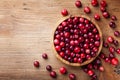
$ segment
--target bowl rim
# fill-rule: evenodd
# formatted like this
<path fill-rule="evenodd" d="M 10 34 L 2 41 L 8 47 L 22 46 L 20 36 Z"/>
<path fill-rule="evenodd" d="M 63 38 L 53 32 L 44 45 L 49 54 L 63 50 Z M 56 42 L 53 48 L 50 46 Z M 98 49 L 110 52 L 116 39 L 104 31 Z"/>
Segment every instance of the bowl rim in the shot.
<path fill-rule="evenodd" d="M 94 60 L 96 59 L 96 58 L 100 53 L 102 48 L 103 42 L 102 33 L 100 28 L 96 22 L 92 19 L 91 19 L 87 16 L 83 15 L 79 16 L 81 15 L 70 16 L 72 15 L 68 16 L 62 18 L 56 23 L 53 31 L 52 41 L 53 51 L 55 52 L 53 52 L 59 60 L 68 65 L 73 66 L 81 66 L 86 65 L 90 63 Z M 72 63 L 64 59 L 59 55 L 55 49 L 54 42 L 54 33 L 56 30 L 58 26 L 59 24 L 60 26 L 60 23 L 70 18 L 71 17 L 82 17 L 87 19 L 93 23 L 96 27 L 100 35 L 100 44 L 98 52 L 97 51 L 96 56 L 91 58 L 92 59 L 87 60 L 82 63 Z"/>

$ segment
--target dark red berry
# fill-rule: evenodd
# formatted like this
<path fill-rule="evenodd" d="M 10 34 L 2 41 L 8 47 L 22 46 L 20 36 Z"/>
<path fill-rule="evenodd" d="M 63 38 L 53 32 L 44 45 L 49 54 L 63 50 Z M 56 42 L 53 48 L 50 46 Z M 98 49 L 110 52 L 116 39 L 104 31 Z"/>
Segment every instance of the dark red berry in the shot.
<path fill-rule="evenodd" d="M 100 4 L 102 7 L 106 7 L 107 5 L 106 1 L 102 0 L 100 3 Z"/>
<path fill-rule="evenodd" d="M 52 71 L 52 67 L 49 65 L 47 65 L 46 68 L 47 71 Z"/>
<path fill-rule="evenodd" d="M 63 16 L 67 16 L 68 14 L 68 13 L 67 9 L 63 9 L 61 12 L 61 13 Z"/>
<path fill-rule="evenodd" d="M 38 68 L 40 66 L 39 61 L 34 61 L 34 66 Z"/>
<path fill-rule="evenodd" d="M 116 51 L 119 55 L 120 53 L 120 49 L 119 47 Z"/>
<path fill-rule="evenodd" d="M 103 45 L 103 47 L 108 48 L 109 46 L 107 42 L 104 42 Z"/>
<path fill-rule="evenodd" d="M 56 78 L 57 76 L 56 72 L 55 71 L 51 71 L 50 74 L 50 75 L 52 78 Z"/>
<path fill-rule="evenodd" d="M 88 72 L 87 72 L 89 76 L 91 76 L 95 73 L 94 72 L 93 70 L 88 70 Z"/>
<path fill-rule="evenodd" d="M 91 10 L 87 5 L 84 9 L 84 12 L 88 14 L 92 11 Z"/>
<path fill-rule="evenodd" d="M 69 75 L 69 79 L 72 80 L 76 80 L 76 75 L 72 73 L 70 74 Z"/>
<path fill-rule="evenodd" d="M 59 70 L 61 74 L 66 74 L 67 73 L 67 69 L 65 67 L 61 67 Z"/>
<path fill-rule="evenodd" d="M 110 16 L 111 15 L 107 12 L 103 12 L 102 14 L 104 18 L 109 18 Z"/>
<path fill-rule="evenodd" d="M 80 48 L 79 47 L 75 47 L 74 50 L 75 53 L 79 53 L 80 52 Z"/>
<path fill-rule="evenodd" d="M 117 58 L 114 58 L 111 60 L 111 64 L 114 65 L 118 65 L 118 61 L 119 62 Z"/>
<path fill-rule="evenodd" d="M 115 31 L 114 34 L 116 37 L 120 37 L 120 32 L 119 31 Z"/>
<path fill-rule="evenodd" d="M 100 66 L 99 69 L 102 73 L 104 71 L 104 67 L 102 66 Z"/>
<path fill-rule="evenodd" d="M 109 43 L 113 43 L 114 39 L 113 37 L 109 36 L 107 39 L 107 40 Z"/>
<path fill-rule="evenodd" d="M 115 51 L 115 49 L 112 45 L 110 48 L 109 46 L 109 51 L 112 53 L 116 52 Z"/>
<path fill-rule="evenodd" d="M 100 9 L 103 13 L 104 12 L 106 11 L 106 8 L 101 6 Z"/>
<path fill-rule="evenodd" d="M 77 0 L 76 0 L 75 5 L 75 6 L 79 8 L 80 7 L 82 7 L 81 1 Z"/>
<path fill-rule="evenodd" d="M 95 20 L 100 20 L 100 15 L 99 14 L 95 14 L 94 16 Z"/>
<path fill-rule="evenodd" d="M 98 6 L 98 1 L 96 0 L 91 0 L 91 4 L 94 6 Z"/>
<path fill-rule="evenodd" d="M 109 25 L 111 28 L 115 28 L 116 26 L 115 22 L 111 21 L 109 24 Z"/>
<path fill-rule="evenodd" d="M 46 53 L 43 53 L 42 56 L 42 58 L 47 59 L 48 57 Z"/>
<path fill-rule="evenodd" d="M 113 15 L 112 14 L 111 19 L 115 21 L 116 20 L 117 20 L 116 16 Z"/>
<path fill-rule="evenodd" d="M 115 46 L 118 46 L 119 44 L 120 43 L 116 40 L 113 41 L 115 42 L 113 42 Z"/>

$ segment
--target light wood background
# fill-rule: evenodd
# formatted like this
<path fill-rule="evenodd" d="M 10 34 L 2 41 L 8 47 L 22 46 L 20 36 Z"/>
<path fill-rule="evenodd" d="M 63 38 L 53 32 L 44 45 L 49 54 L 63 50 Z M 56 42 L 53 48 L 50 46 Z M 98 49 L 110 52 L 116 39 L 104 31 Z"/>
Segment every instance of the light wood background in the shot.
<path fill-rule="evenodd" d="M 55 23 L 62 18 L 60 11 L 65 8 L 67 8 L 70 14 L 75 15 L 87 15 L 83 13 L 83 8 L 77 9 L 74 5 L 75 0 L 0 0 L 0 80 L 54 80 L 49 76 L 49 72 L 47 72 L 45 68 L 47 64 L 48 64 L 52 65 L 53 69 L 57 72 L 58 76 L 56 80 L 69 80 L 67 75 L 64 76 L 59 73 L 59 68 L 63 66 L 67 68 L 69 73 L 75 73 L 77 77 L 77 80 L 90 80 L 90 78 L 79 68 L 81 67 L 74 67 L 68 66 L 57 60 L 53 53 L 52 44 L 51 42 L 53 34 L 52 33 Z M 107 63 L 103 63 L 104 68 L 105 66 L 105 70 L 104 72 L 100 72 L 96 71 L 97 74 L 99 78 L 99 80 L 120 80 L 120 76 L 113 72 L 114 68 L 114 67 Z M 107 8 L 110 13 L 117 16 L 118 20 L 116 21 L 117 27 L 115 30 L 119 30 L 120 32 L 120 0 L 106 0 L 108 4 Z M 113 34 L 113 30 L 110 28 L 108 26 L 109 19 L 104 19 L 101 15 L 101 21 L 97 22 L 102 30 L 104 39 L 108 36 Z M 90 0 L 81 0 L 84 8 L 84 6 L 90 6 L 92 11 L 92 13 L 88 15 L 92 20 L 93 18 L 93 14 L 97 13 L 101 14 L 99 7 L 92 7 L 90 4 Z M 38 69 L 34 68 L 33 63 L 34 60 L 39 60 L 42 66 Z M 44 52 L 48 54 L 49 59 L 47 60 L 42 59 L 41 54 L 44 53 Z M 103 49 L 103 51 L 107 54 L 108 54 L 108 50 Z M 120 43 L 120 38 L 116 38 Z M 116 55 L 119 59 L 120 62 L 120 56 Z"/>

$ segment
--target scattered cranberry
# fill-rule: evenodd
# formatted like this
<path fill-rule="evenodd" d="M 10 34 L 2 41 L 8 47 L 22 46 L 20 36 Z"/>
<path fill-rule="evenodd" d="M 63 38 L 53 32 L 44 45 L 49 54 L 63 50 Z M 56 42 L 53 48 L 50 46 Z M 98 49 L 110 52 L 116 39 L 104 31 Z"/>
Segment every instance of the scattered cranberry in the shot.
<path fill-rule="evenodd" d="M 111 58 L 107 57 L 105 58 L 105 62 L 106 62 L 110 63 L 110 59 Z"/>
<path fill-rule="evenodd" d="M 103 13 L 104 12 L 106 11 L 106 8 L 101 6 L 100 9 Z"/>
<path fill-rule="evenodd" d="M 93 78 L 90 80 L 96 80 L 97 79 L 97 75 L 95 74 L 94 73 L 91 77 Z"/>
<path fill-rule="evenodd" d="M 34 61 L 34 66 L 38 68 L 40 65 L 38 61 Z"/>
<path fill-rule="evenodd" d="M 43 53 L 42 56 L 44 59 L 47 59 L 48 57 L 46 53 Z"/>
<path fill-rule="evenodd" d="M 113 42 L 115 46 L 118 46 L 119 44 L 120 43 L 116 40 L 113 41 L 115 42 Z"/>
<path fill-rule="evenodd" d="M 50 74 L 50 75 L 52 78 L 56 78 L 57 76 L 56 72 L 55 71 L 51 71 Z"/>
<path fill-rule="evenodd" d="M 102 0 L 100 3 L 100 4 L 102 7 L 106 7 L 107 5 L 106 1 Z"/>
<path fill-rule="evenodd" d="M 119 55 L 120 53 L 120 49 L 119 47 L 116 51 Z"/>
<path fill-rule="evenodd" d="M 120 36 L 120 32 L 119 31 L 115 31 L 114 34 L 117 38 L 118 37 Z"/>
<path fill-rule="evenodd" d="M 94 6 L 98 6 L 98 1 L 96 0 L 91 0 L 91 4 Z"/>
<path fill-rule="evenodd" d="M 114 58 L 114 56 L 115 58 L 114 53 L 109 53 L 109 57 L 112 58 Z"/>
<path fill-rule="evenodd" d="M 111 28 L 115 28 L 116 26 L 115 22 L 111 21 L 109 24 L 109 25 Z"/>
<path fill-rule="evenodd" d="M 92 11 L 90 9 L 87 5 L 84 9 L 84 12 L 88 14 Z"/>
<path fill-rule="evenodd" d="M 109 43 L 113 43 L 114 40 L 113 37 L 109 36 L 107 39 L 107 40 Z"/>
<path fill-rule="evenodd" d="M 103 47 L 108 48 L 109 47 L 108 43 L 104 42 L 103 45 Z"/>
<path fill-rule="evenodd" d="M 91 76 L 95 73 L 94 72 L 93 70 L 88 70 L 88 72 L 87 72 L 89 76 Z"/>
<path fill-rule="evenodd" d="M 60 71 L 61 74 L 66 74 L 67 73 L 67 69 L 65 67 L 61 67 L 59 71 Z"/>
<path fill-rule="evenodd" d="M 115 49 L 112 45 L 110 48 L 109 46 L 109 51 L 112 53 L 116 52 L 115 51 Z"/>
<path fill-rule="evenodd" d="M 110 14 L 106 11 L 107 12 L 103 12 L 102 14 L 104 18 L 109 18 L 110 16 Z"/>
<path fill-rule="evenodd" d="M 67 9 L 63 9 L 61 12 L 61 13 L 63 16 L 67 16 L 68 14 L 68 13 Z"/>
<path fill-rule="evenodd" d="M 111 61 L 111 64 L 114 65 L 118 65 L 118 59 L 117 58 L 113 58 Z"/>
<path fill-rule="evenodd" d="M 46 68 L 47 71 L 52 71 L 52 67 L 49 65 L 47 65 Z"/>
<path fill-rule="evenodd" d="M 102 73 L 104 71 L 104 67 L 102 66 L 100 66 L 99 69 Z"/>
<path fill-rule="evenodd" d="M 101 52 L 100 54 L 100 58 L 105 59 L 106 55 L 105 54 Z"/>
<path fill-rule="evenodd" d="M 94 16 L 95 20 L 100 20 L 100 15 L 99 14 L 95 14 Z"/>
<path fill-rule="evenodd" d="M 78 7 L 82 7 L 81 1 L 77 0 L 76 1 L 75 3 L 76 7 L 80 8 Z"/>
<path fill-rule="evenodd" d="M 112 14 L 111 19 L 115 21 L 116 20 L 117 20 L 116 16 L 113 15 Z"/>
<path fill-rule="evenodd" d="M 69 75 L 69 79 L 72 80 L 76 80 L 76 75 L 72 73 L 70 74 Z"/>

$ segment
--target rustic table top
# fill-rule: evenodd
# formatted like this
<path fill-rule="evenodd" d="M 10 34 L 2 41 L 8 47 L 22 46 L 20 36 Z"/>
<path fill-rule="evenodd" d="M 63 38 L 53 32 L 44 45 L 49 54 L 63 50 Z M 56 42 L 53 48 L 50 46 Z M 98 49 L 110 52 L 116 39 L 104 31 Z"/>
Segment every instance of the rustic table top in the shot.
<path fill-rule="evenodd" d="M 62 18 L 60 11 L 65 8 L 68 9 L 69 13 L 73 15 L 87 15 L 83 12 L 83 8 L 76 8 L 74 4 L 75 0 L 0 0 L 0 80 L 54 80 L 50 77 L 49 76 L 49 72 L 47 72 L 45 68 L 48 64 L 52 65 L 53 69 L 57 72 L 58 76 L 56 80 L 69 80 L 67 76 L 68 76 L 68 74 L 64 76 L 59 73 L 59 68 L 63 66 L 67 68 L 69 73 L 75 73 L 77 77 L 77 80 L 90 80 L 90 78 L 82 71 L 80 67 L 74 67 L 68 66 L 64 64 L 60 61 L 56 59 L 55 55 L 53 53 L 52 44 L 51 42 L 53 34 L 52 33 L 55 23 Z M 108 5 L 107 9 L 112 15 L 116 15 L 118 19 L 116 22 L 117 26 L 118 27 L 113 30 L 107 26 L 110 19 L 104 19 L 101 15 L 101 21 L 97 21 L 98 25 L 99 25 L 102 31 L 105 40 L 107 36 L 112 35 L 113 35 L 114 30 L 119 30 L 120 32 L 120 4 L 120 0 L 106 0 L 109 5 Z M 114 67 L 107 63 L 104 62 L 102 63 L 105 68 L 105 72 L 100 72 L 96 71 L 96 72 L 98 76 L 99 80 L 120 80 L 120 75 L 116 74 L 114 71 Z M 101 14 L 99 7 L 92 7 L 90 3 L 90 0 L 81 0 L 84 8 L 84 6 L 90 6 L 92 11 L 92 13 L 88 15 L 93 20 L 93 16 L 96 12 L 97 13 Z M 34 60 L 39 60 L 41 65 L 39 69 L 34 68 L 33 63 Z M 41 54 L 43 53 L 47 53 L 49 58 L 46 60 L 42 59 Z M 104 49 L 103 48 L 103 52 L 108 53 L 108 50 Z M 116 54 L 116 56 L 119 60 L 120 62 L 120 56 Z M 116 39 L 120 42 L 120 38 L 113 37 Z"/>

